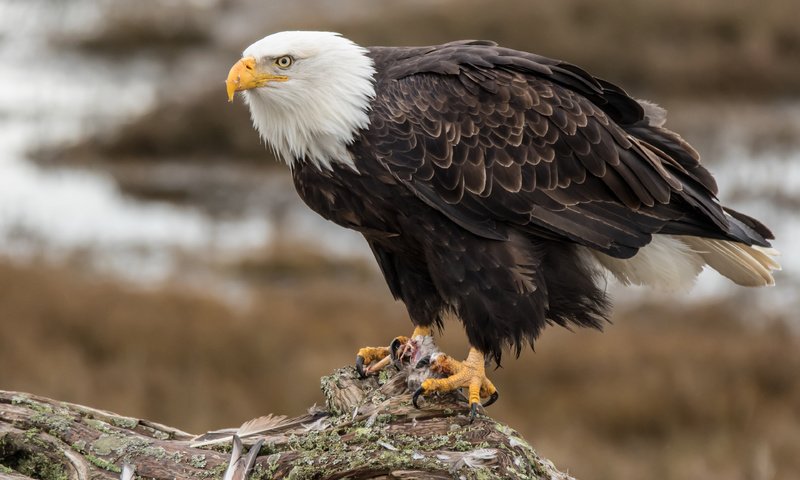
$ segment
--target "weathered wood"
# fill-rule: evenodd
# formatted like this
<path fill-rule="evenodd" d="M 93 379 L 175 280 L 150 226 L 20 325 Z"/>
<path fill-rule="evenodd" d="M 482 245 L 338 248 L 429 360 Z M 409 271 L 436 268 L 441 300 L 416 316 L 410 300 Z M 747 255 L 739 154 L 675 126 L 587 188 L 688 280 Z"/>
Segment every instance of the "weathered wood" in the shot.
<path fill-rule="evenodd" d="M 511 478 L 570 479 L 542 458 L 512 429 L 481 414 L 471 424 L 465 404 L 454 396 L 427 399 L 422 410 L 414 409 L 406 384 L 406 372 L 386 372 L 366 380 L 359 379 L 352 368 L 344 368 L 321 380 L 326 399 L 326 408 L 312 408 L 308 414 L 292 419 L 272 417 L 251 423 L 248 428 L 261 428 L 263 432 L 243 438 L 246 446 L 264 439 L 250 479 L 280 478 L 315 479 L 465 478 L 470 479 Z M 138 478 L 170 479 L 177 478 L 195 479 L 222 478 L 227 467 L 231 448 L 230 436 L 236 429 L 209 433 L 198 437 L 164 425 L 22 393 L 0 391 L 0 479 L 39 478 L 49 480 L 117 479 L 125 462 L 132 465 Z"/>

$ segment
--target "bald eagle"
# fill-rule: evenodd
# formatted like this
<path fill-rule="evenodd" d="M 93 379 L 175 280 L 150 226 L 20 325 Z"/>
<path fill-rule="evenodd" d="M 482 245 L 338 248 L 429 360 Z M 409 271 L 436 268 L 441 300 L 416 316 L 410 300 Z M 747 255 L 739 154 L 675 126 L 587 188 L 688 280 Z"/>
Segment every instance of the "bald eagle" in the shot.
<path fill-rule="evenodd" d="M 715 179 L 700 163 L 698 153 L 677 134 L 665 128 L 665 111 L 656 105 L 630 97 L 624 90 L 569 63 L 507 48 L 488 41 L 461 41 L 426 47 L 362 47 L 337 34 L 326 32 L 279 32 L 250 45 L 230 71 L 226 83 L 229 100 L 242 90 L 258 133 L 290 167 L 296 189 L 307 206 L 325 218 L 364 235 L 394 297 L 404 302 L 415 328 L 411 338 L 398 336 L 389 347 L 367 347 L 358 351 L 357 366 L 362 374 L 372 373 L 394 359 L 412 356 L 416 339 L 430 336 L 433 325 L 441 328 L 444 315 L 451 312 L 462 322 L 472 348 L 463 363 L 441 354 L 430 360 L 431 369 L 443 375 L 425 380 L 413 397 L 468 387 L 473 414 L 482 397 L 497 398 L 497 390 L 485 374 L 486 360 L 500 361 L 504 347 L 518 353 L 549 324 L 601 328 L 610 310 L 602 278 L 607 271 L 623 283 L 675 289 L 688 288 L 705 265 L 744 286 L 772 285 L 776 251 L 770 247 L 771 232 L 759 221 L 719 204 Z"/>

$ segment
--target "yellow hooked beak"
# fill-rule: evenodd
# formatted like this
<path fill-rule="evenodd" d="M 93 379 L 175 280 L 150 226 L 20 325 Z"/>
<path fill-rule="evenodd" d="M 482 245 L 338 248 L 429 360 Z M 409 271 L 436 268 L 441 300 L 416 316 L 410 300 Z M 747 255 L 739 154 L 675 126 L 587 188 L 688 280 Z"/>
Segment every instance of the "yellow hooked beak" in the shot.
<path fill-rule="evenodd" d="M 255 58 L 251 57 L 244 57 L 234 64 L 229 73 L 225 83 L 229 102 L 233 101 L 235 92 L 246 90 L 263 86 L 270 82 L 276 81 L 281 82 L 289 80 L 287 76 L 261 72 L 257 70 L 257 64 Z"/>

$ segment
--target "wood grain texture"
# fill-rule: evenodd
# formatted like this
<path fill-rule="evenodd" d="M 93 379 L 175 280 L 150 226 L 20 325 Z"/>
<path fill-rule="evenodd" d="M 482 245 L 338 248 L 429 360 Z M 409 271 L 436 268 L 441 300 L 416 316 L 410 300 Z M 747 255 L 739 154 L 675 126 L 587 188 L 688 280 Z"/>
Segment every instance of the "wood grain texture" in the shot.
<path fill-rule="evenodd" d="M 295 418 L 268 422 L 266 431 L 244 438 L 245 447 L 264 439 L 250 479 L 285 478 L 308 479 L 515 478 L 570 479 L 541 457 L 512 429 L 481 413 L 471 425 L 465 404 L 453 395 L 427 399 L 422 410 L 414 409 L 406 384 L 407 372 L 387 372 L 361 381 L 349 366 L 321 379 L 326 401 L 325 407 L 312 407 L 308 414 Z M 117 479 L 126 463 L 135 467 L 135 478 L 188 479 L 222 478 L 228 465 L 231 443 L 227 438 L 238 429 L 210 432 L 198 437 L 164 425 L 23 393 L 0 391 L 0 479 L 34 478 L 60 480 Z M 217 443 L 200 447 L 192 446 L 204 441 Z"/>

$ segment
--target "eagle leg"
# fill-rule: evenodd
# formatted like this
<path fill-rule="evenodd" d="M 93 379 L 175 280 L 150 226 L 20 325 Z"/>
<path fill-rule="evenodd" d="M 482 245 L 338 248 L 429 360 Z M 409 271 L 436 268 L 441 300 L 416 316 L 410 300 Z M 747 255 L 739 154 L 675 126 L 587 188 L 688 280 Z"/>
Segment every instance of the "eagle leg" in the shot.
<path fill-rule="evenodd" d="M 412 337 L 398 336 L 392 341 L 389 347 L 365 347 L 360 349 L 357 354 L 355 367 L 360 376 L 364 378 L 368 375 L 379 371 L 385 368 L 390 364 L 394 363 L 396 365 L 401 364 L 412 357 L 415 349 L 415 342 L 411 340 L 421 337 L 431 336 L 431 331 L 430 327 L 424 326 L 417 326 L 411 336 Z"/>
<path fill-rule="evenodd" d="M 434 354 L 430 360 L 430 369 L 432 373 L 448 376 L 442 378 L 429 378 L 422 382 L 421 386 L 415 391 L 412 400 L 415 407 L 419 409 L 418 400 L 420 396 L 436 392 L 450 392 L 462 388 L 468 388 L 468 400 L 470 407 L 471 422 L 475 417 L 482 398 L 489 397 L 483 407 L 487 407 L 497 400 L 499 393 L 491 381 L 485 375 L 485 355 L 475 348 L 471 348 L 466 360 L 461 363 L 444 354 Z"/>

